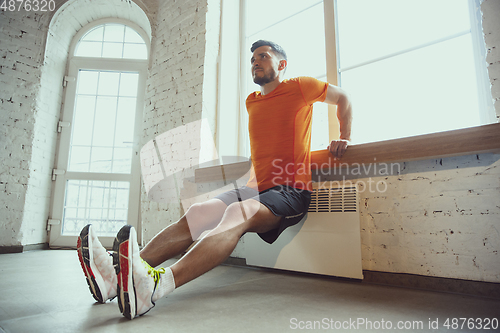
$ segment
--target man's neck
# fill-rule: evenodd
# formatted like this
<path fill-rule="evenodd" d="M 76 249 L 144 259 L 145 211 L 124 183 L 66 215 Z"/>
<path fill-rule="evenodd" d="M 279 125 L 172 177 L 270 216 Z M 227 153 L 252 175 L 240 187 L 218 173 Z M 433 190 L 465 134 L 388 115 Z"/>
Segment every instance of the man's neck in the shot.
<path fill-rule="evenodd" d="M 279 86 L 282 80 L 278 78 L 277 79 L 262 86 L 261 87 L 261 93 L 262 95 L 266 95 L 270 93 Z"/>

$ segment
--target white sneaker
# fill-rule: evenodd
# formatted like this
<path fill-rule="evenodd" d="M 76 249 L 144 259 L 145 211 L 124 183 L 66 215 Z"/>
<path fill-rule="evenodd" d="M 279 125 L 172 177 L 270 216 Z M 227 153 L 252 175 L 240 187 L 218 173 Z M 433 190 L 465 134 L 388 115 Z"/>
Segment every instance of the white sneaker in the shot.
<path fill-rule="evenodd" d="M 113 261 L 116 271 L 118 282 L 118 302 L 121 313 L 128 319 L 132 319 L 137 316 L 143 315 L 155 306 L 153 296 L 160 280 L 160 274 L 165 273 L 165 268 L 154 269 L 140 257 L 136 231 L 131 225 L 125 225 L 118 233 L 115 239 L 113 247 Z"/>
<path fill-rule="evenodd" d="M 117 296 L 117 292 L 116 288 L 117 284 L 117 280 L 112 257 L 101 244 L 90 224 L 83 228 L 77 241 L 77 250 L 80 263 L 87 280 L 90 291 L 96 301 L 103 303 Z"/>

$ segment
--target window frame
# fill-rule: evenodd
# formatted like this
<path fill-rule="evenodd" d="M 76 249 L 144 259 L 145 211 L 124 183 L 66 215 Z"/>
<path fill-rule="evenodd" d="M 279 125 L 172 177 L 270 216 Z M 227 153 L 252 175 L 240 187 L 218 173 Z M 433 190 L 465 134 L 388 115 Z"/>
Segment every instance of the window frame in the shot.
<path fill-rule="evenodd" d="M 62 222 L 50 228 L 49 244 L 51 248 L 68 247 L 75 247 L 77 236 L 62 235 L 62 228 L 64 201 L 67 177 L 71 179 L 102 181 L 129 181 L 129 195 L 127 219 L 128 223 L 137 226 L 138 233 L 140 233 L 140 209 L 141 173 L 139 155 L 141 147 L 141 131 L 147 78 L 150 52 L 150 41 L 148 36 L 140 26 L 124 19 L 110 18 L 96 20 L 84 26 L 74 35 L 70 45 L 65 74 L 65 88 L 63 94 L 63 104 L 61 109 L 60 122 L 72 124 L 74 116 L 78 73 L 80 69 L 106 71 L 139 72 L 138 90 L 136 100 L 136 109 L 132 150 L 132 161 L 130 173 L 71 172 L 67 171 L 72 133 L 73 129 L 71 125 L 69 129 L 62 128 L 57 144 L 56 169 L 63 170 L 63 174 L 56 177 L 52 198 L 52 219 Z M 75 49 L 82 36 L 97 26 L 111 23 L 125 25 L 135 30 L 143 39 L 146 44 L 148 59 L 134 59 L 87 57 L 74 56 Z M 104 237 L 100 237 L 103 247 L 112 248 L 113 237 Z"/>
<path fill-rule="evenodd" d="M 95 27 L 106 24 L 118 24 L 125 25 L 135 30 L 142 38 L 146 44 L 147 54 L 147 59 L 127 59 L 125 60 L 130 61 L 149 64 L 151 48 L 151 42 L 149 37 L 145 31 L 137 24 L 133 22 L 124 19 L 116 18 L 107 18 L 94 21 L 87 24 L 78 31 L 73 38 L 69 48 L 69 52 L 68 63 L 74 58 L 83 59 L 93 59 L 110 60 L 108 59 L 116 60 L 120 58 L 108 58 L 86 57 L 82 57 L 74 55 L 76 47 L 82 37 Z"/>

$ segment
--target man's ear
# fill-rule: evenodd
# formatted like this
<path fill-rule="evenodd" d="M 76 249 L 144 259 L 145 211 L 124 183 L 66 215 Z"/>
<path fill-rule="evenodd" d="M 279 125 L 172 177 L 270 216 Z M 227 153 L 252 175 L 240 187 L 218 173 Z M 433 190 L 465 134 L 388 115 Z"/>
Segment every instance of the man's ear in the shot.
<path fill-rule="evenodd" d="M 279 66 L 278 68 L 279 70 L 283 70 L 285 69 L 287 65 L 287 61 L 285 60 L 280 60 Z"/>

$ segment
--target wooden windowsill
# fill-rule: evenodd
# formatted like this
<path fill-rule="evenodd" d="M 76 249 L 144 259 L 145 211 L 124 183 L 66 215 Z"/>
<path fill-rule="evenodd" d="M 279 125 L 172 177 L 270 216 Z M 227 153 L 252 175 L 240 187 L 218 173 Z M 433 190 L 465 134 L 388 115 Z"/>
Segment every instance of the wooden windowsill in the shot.
<path fill-rule="evenodd" d="M 350 146 L 344 155 L 340 160 L 334 160 L 329 152 L 325 150 L 311 151 L 311 169 L 329 169 L 348 166 L 357 163 L 378 163 L 410 161 L 495 152 L 500 154 L 500 123 L 475 127 L 404 138 Z M 231 164 L 195 169 L 195 181 L 198 183 L 224 180 L 228 181 L 238 179 L 249 170 L 249 161 Z"/>

